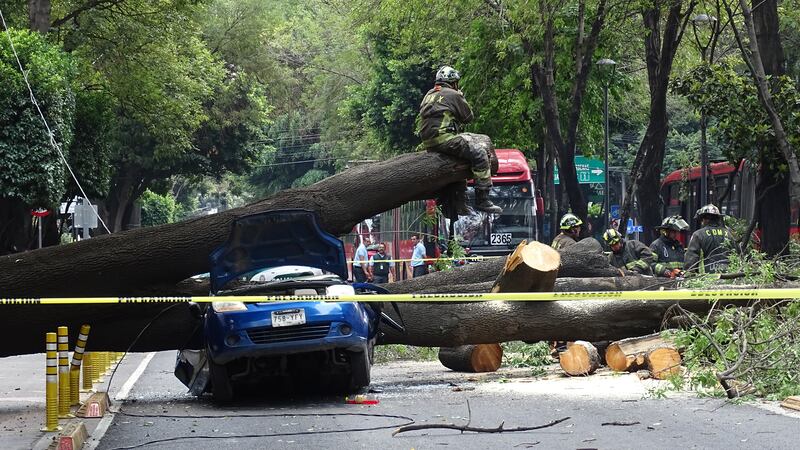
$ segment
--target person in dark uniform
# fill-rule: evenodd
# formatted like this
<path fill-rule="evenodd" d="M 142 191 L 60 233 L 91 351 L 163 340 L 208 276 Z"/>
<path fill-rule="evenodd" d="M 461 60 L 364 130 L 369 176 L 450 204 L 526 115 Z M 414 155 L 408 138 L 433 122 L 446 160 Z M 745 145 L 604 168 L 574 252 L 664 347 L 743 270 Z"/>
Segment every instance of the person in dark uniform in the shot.
<path fill-rule="evenodd" d="M 427 151 L 438 152 L 470 161 L 475 187 L 476 208 L 489 214 L 500 214 L 503 210 L 489 201 L 489 192 L 492 185 L 489 156 L 485 149 L 470 145 L 469 137 L 461 133 L 465 124 L 470 123 L 474 117 L 472 110 L 458 86 L 460 74 L 450 66 L 442 66 L 437 73 L 434 87 L 428 91 L 421 103 L 416 125 L 418 134 L 422 140 L 422 145 Z M 463 187 L 458 194 L 463 198 Z M 467 213 L 463 208 L 459 208 L 461 213 Z"/>
<path fill-rule="evenodd" d="M 680 232 L 688 229 L 689 227 L 682 217 L 677 215 L 665 218 L 660 226 L 656 227 L 660 233 L 660 237 L 651 243 L 650 248 L 653 252 L 655 256 L 655 261 L 652 267 L 655 276 L 673 278 L 683 275 L 683 270 L 685 250 L 678 238 Z"/>
<path fill-rule="evenodd" d="M 556 250 L 560 250 L 576 243 L 580 234 L 581 228 L 583 224 L 582 220 L 575 215 L 567 212 L 560 220 L 560 226 L 561 232 L 556 236 L 550 246 Z"/>
<path fill-rule="evenodd" d="M 729 263 L 729 254 L 738 248 L 729 228 L 723 224 L 723 216 L 718 208 L 711 203 L 700 208 L 694 216 L 701 221 L 701 228 L 692 234 L 685 256 L 684 265 L 684 270 L 702 273 L 718 273 L 726 271 Z"/>
<path fill-rule="evenodd" d="M 655 259 L 653 252 L 641 242 L 637 240 L 625 240 L 619 232 L 615 229 L 607 229 L 603 235 L 603 239 L 612 250 L 609 263 L 615 267 L 638 273 L 644 275 L 652 275 L 651 267 Z"/>
<path fill-rule="evenodd" d="M 389 276 L 391 273 L 394 278 L 394 263 L 391 256 L 385 250 L 385 245 L 382 243 L 378 245 L 377 253 L 370 258 L 369 267 L 371 282 L 378 284 L 384 284 L 389 282 Z"/>

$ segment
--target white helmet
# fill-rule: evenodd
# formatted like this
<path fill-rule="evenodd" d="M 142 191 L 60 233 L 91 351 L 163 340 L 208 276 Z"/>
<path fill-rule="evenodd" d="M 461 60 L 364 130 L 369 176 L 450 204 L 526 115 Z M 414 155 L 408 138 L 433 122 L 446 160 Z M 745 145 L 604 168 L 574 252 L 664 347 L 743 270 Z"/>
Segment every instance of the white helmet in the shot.
<path fill-rule="evenodd" d="M 449 66 L 443 66 L 436 72 L 436 82 L 454 83 L 460 81 L 460 73 L 453 68 Z"/>

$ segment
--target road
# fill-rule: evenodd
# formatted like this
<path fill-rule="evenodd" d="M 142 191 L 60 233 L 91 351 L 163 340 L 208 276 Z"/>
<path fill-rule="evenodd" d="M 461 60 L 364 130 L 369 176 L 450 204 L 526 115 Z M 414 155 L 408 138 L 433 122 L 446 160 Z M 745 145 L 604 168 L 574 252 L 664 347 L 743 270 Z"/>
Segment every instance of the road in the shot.
<path fill-rule="evenodd" d="M 496 448 L 752 448 L 769 449 L 796 448 L 794 433 L 800 423 L 800 414 L 785 412 L 772 403 L 730 404 L 721 399 L 701 398 L 689 393 L 668 393 L 668 398 L 652 398 L 662 382 L 603 372 L 584 378 L 566 378 L 553 373 L 542 378 L 532 378 L 528 369 L 505 369 L 493 374 L 459 374 L 448 371 L 437 362 L 396 362 L 374 366 L 372 387 L 382 392 L 368 395 L 381 403 L 374 406 L 344 404 L 342 396 L 286 394 L 280 387 L 229 405 L 214 405 L 209 398 L 192 398 L 172 373 L 174 353 L 164 352 L 152 354 L 132 354 L 122 364 L 109 389 L 111 396 L 125 400 L 114 402 L 115 415 L 85 421 L 92 435 L 86 448 L 109 449 L 145 448 L 150 449 L 373 448 L 444 448 L 473 449 Z M 44 418 L 43 377 L 31 377 L 31 372 L 43 371 L 43 355 L 0 359 L 0 434 L 4 448 L 45 448 L 51 438 L 38 431 Z M 554 426 L 526 432 L 488 434 L 464 433 L 452 430 L 422 430 L 391 436 L 392 429 L 411 421 L 422 424 L 449 423 L 491 428 L 503 423 L 506 428 L 540 425 L 566 417 L 570 418 Z"/>

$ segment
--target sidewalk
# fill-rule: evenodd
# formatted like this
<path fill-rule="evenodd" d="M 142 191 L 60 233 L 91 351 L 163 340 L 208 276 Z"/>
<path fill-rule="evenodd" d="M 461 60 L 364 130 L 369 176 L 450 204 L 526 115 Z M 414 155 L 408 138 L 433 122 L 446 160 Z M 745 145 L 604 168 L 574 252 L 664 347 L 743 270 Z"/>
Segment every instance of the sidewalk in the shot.
<path fill-rule="evenodd" d="M 46 449 L 60 433 L 54 432 L 46 432 L 40 431 L 45 421 L 45 353 L 39 354 L 0 358 L 0 441 L 3 449 L 12 450 Z M 130 390 L 132 375 L 148 354 L 134 353 L 127 356 L 123 359 L 113 378 L 109 392 L 108 387 L 109 376 L 104 376 L 104 382 L 95 384 L 94 389 L 98 391 L 108 391 L 113 406 L 115 396 L 125 389 Z M 63 427 L 68 423 L 82 421 L 90 437 L 104 418 L 90 419 L 75 418 L 59 420 L 59 425 Z M 91 394 L 82 392 L 81 401 L 85 400 Z M 106 414 L 106 423 L 110 422 L 110 416 Z"/>

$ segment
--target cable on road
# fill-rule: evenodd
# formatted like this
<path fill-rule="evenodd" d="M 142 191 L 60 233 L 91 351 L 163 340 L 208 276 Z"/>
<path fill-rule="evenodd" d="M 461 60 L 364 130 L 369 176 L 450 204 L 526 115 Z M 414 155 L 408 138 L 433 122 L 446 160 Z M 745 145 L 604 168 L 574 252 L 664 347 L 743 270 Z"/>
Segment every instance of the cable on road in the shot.
<path fill-rule="evenodd" d="M 343 417 L 352 416 L 361 417 L 397 419 L 407 421 L 403 423 L 371 427 L 351 428 L 344 428 L 328 430 L 272 433 L 229 435 L 209 435 L 179 436 L 152 440 L 129 446 L 116 447 L 112 450 L 125 450 L 142 448 L 150 445 L 187 440 L 224 439 L 239 439 L 273 437 L 294 436 L 372 431 L 397 428 L 415 423 L 414 419 L 406 416 L 387 414 L 355 413 L 285 413 L 281 414 L 244 414 L 234 416 L 238 418 L 290 417 Z M 115 414 L 124 415 L 129 417 L 152 418 L 197 419 L 212 419 L 231 418 L 231 414 L 225 415 L 154 415 L 120 412 Z"/>

